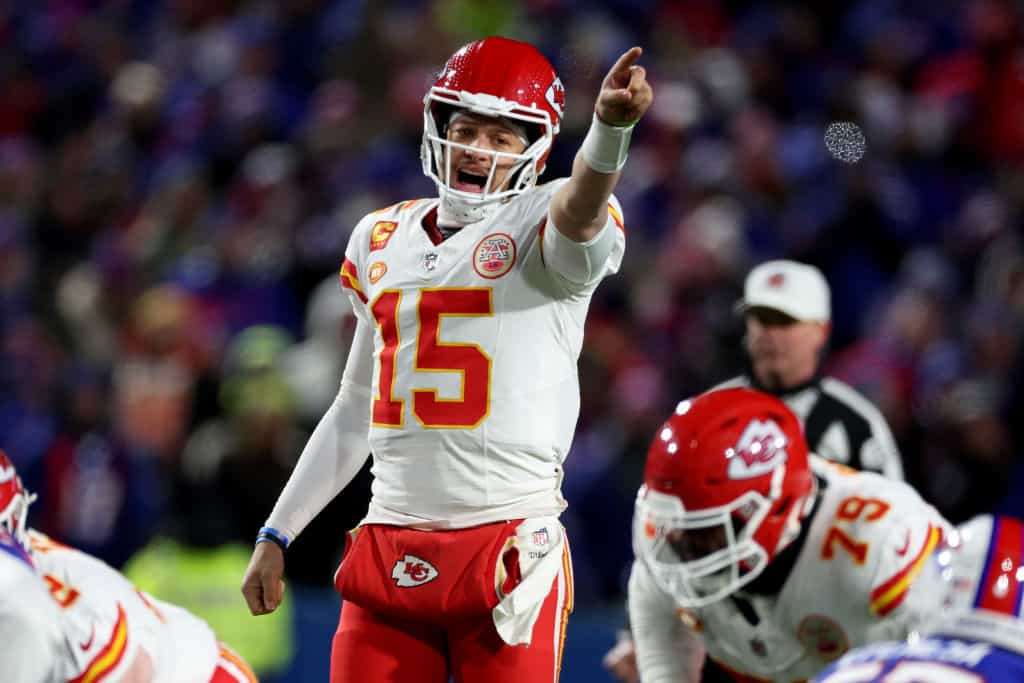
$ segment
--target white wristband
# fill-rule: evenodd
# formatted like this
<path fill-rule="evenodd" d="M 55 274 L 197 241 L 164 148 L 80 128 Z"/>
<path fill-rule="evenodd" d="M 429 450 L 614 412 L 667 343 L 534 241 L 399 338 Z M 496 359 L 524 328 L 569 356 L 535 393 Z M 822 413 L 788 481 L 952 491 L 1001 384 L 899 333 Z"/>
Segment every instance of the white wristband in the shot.
<path fill-rule="evenodd" d="M 580 148 L 586 164 L 599 173 L 608 174 L 616 172 L 622 169 L 627 159 L 630 140 L 635 123 L 625 126 L 615 126 L 602 122 L 595 112 L 591 126 Z"/>

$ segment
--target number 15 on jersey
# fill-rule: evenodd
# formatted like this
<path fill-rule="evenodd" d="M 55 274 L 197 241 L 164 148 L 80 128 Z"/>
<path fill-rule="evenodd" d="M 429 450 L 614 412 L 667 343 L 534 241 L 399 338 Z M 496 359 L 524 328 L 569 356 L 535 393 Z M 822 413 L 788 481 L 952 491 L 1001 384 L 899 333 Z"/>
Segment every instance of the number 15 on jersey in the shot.
<path fill-rule="evenodd" d="M 443 317 L 470 317 L 493 316 L 492 288 L 469 288 L 430 288 L 419 290 L 417 306 L 417 326 L 414 371 L 419 372 L 458 373 L 461 377 L 461 397 L 451 399 L 439 398 L 436 389 L 411 389 L 412 414 L 424 428 L 473 429 L 489 414 L 492 359 L 476 344 L 439 341 Z M 399 314 L 403 293 L 399 290 L 383 290 L 369 306 L 384 344 L 379 359 L 379 381 L 372 407 L 372 425 L 379 427 L 400 428 L 404 427 L 405 398 L 395 395 L 396 358 L 401 340 Z"/>

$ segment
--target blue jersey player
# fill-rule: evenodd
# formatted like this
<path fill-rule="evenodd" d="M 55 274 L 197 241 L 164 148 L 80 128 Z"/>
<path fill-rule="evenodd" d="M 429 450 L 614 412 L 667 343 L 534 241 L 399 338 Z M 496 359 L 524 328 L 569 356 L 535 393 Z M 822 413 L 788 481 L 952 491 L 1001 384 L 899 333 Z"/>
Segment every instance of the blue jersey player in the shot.
<path fill-rule="evenodd" d="M 1013 683 L 1024 682 L 1024 623 L 1022 607 L 1024 596 L 1024 522 L 1015 518 L 982 516 L 967 523 L 948 539 L 925 570 L 921 579 L 936 581 L 941 588 L 936 591 L 936 613 L 925 620 L 921 636 L 904 643 L 879 643 L 852 651 L 814 678 L 814 683 Z"/>

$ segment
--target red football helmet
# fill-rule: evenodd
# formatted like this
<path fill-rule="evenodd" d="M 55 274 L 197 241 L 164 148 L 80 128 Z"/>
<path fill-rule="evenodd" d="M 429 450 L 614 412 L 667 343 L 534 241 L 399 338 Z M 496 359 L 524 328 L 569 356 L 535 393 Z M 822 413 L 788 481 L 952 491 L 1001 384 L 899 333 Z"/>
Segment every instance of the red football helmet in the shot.
<path fill-rule="evenodd" d="M 544 167 L 563 115 L 565 99 L 564 87 L 549 61 L 530 44 L 493 36 L 464 45 L 449 58 L 441 74 L 424 98 L 424 132 L 421 153 L 424 173 L 436 183 L 441 197 L 460 219 L 470 221 L 481 220 L 497 203 L 533 187 Z M 453 147 L 465 147 L 446 140 L 446 133 L 451 115 L 457 109 L 463 109 L 480 115 L 507 119 L 526 129 L 528 146 L 522 154 L 486 153 L 512 158 L 517 162 L 510 172 L 511 181 L 505 190 L 489 191 L 496 164 L 492 163 L 491 171 L 482 193 L 460 191 L 452 187 L 448 152 Z"/>
<path fill-rule="evenodd" d="M 698 607 L 718 601 L 756 578 L 779 552 L 795 539 L 813 503 L 816 488 L 809 464 L 807 447 L 798 418 L 779 399 L 753 390 L 737 388 L 713 391 L 680 403 L 656 435 L 648 452 L 643 485 L 638 493 L 634 521 L 634 548 L 637 557 L 647 566 L 657 583 L 684 607 Z"/>
<path fill-rule="evenodd" d="M 27 521 L 28 507 L 35 499 L 35 495 L 27 493 L 13 464 L 4 452 L 0 449 L 0 524 L 21 544 L 27 548 Z"/>
<path fill-rule="evenodd" d="M 993 643 L 1024 655 L 1024 532 L 1024 521 L 1013 517 L 984 515 L 972 519 L 947 535 L 939 545 L 915 582 L 925 586 L 926 592 L 923 602 L 936 611 L 924 621 L 919 633 L 946 635 Z"/>

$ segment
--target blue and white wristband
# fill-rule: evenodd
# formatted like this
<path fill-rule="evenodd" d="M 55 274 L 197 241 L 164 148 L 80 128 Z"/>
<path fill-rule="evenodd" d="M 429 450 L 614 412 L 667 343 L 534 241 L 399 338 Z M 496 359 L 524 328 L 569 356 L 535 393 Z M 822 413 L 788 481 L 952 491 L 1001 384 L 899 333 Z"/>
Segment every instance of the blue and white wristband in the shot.
<path fill-rule="evenodd" d="M 257 545 L 263 542 L 268 542 L 273 543 L 280 547 L 282 551 L 286 551 L 290 543 L 289 538 L 275 528 L 264 526 L 259 530 L 256 541 Z"/>

